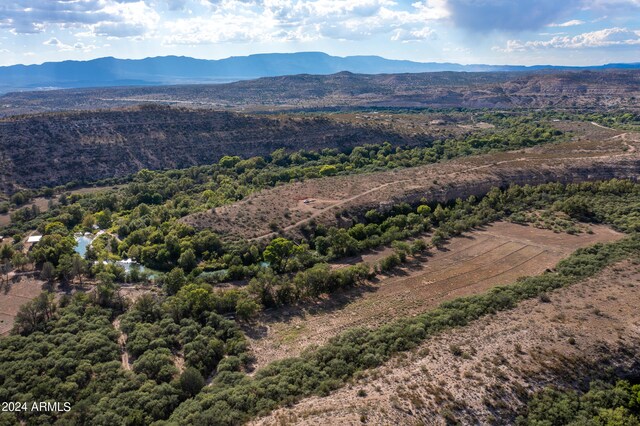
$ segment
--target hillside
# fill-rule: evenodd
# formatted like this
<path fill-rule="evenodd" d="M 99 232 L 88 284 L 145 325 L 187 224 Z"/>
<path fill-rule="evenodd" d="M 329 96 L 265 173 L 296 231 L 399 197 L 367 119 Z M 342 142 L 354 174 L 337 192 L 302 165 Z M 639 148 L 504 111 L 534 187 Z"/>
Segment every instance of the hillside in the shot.
<path fill-rule="evenodd" d="M 408 353 L 364 374 L 341 390 L 324 397 L 314 396 L 251 423 L 255 425 L 386 424 L 421 424 L 432 425 L 455 424 L 513 424 L 517 414 L 521 413 L 532 393 L 549 385 L 572 389 L 584 389 L 586 379 L 609 379 L 608 373 L 632 379 L 640 374 L 636 355 L 640 347 L 640 337 L 636 324 L 640 319 L 636 307 L 640 300 L 637 293 L 629 290 L 638 286 L 640 275 L 637 263 L 624 262 L 574 286 L 553 292 L 548 298 L 527 300 L 513 310 L 492 315 L 467 327 L 449 332 L 428 341 Z"/>
<path fill-rule="evenodd" d="M 265 156 L 279 148 L 293 151 L 304 149 L 342 148 L 371 143 L 414 144 L 431 140 L 433 136 L 426 134 L 408 135 L 390 131 L 380 127 L 348 124 L 322 118 L 294 118 L 288 117 L 268 118 L 227 112 L 149 106 L 131 109 L 91 112 L 47 114 L 0 120 L 0 160 L 4 163 L 0 173 L 0 191 L 9 192 L 15 187 L 33 187 L 62 185 L 71 182 L 93 181 L 132 174 L 142 169 L 163 169 L 182 168 L 216 162 L 224 155 Z"/>
<path fill-rule="evenodd" d="M 100 108 L 119 107 L 148 102 L 164 103 L 203 108 L 223 108 L 235 110 L 286 110 L 327 108 L 382 107 L 448 108 L 455 107 L 482 108 L 598 108 L 615 107 L 638 108 L 640 97 L 640 70 L 607 70 L 603 71 L 504 72 L 466 73 L 452 72 L 368 75 L 345 72 L 329 75 L 300 75 L 264 78 L 225 84 L 83 89 L 12 93 L 0 97 L 0 115 L 12 115 L 25 113 L 76 109 L 89 110 Z"/>
<path fill-rule="evenodd" d="M 556 123 L 562 130 L 575 132 L 574 140 L 564 143 L 537 147 L 524 150 L 471 157 L 411 168 L 350 176 L 338 176 L 295 183 L 261 191 L 235 203 L 185 217 L 183 221 L 200 228 L 210 228 L 226 236 L 265 239 L 273 238 L 278 232 L 296 234 L 312 223 L 336 224 L 343 220 L 350 224 L 350 216 L 362 216 L 368 209 L 385 209 L 396 203 L 403 202 L 415 203 L 423 197 L 440 202 L 486 193 L 491 187 L 505 187 L 511 184 L 539 184 L 549 182 L 575 182 L 616 178 L 636 178 L 640 173 L 639 134 L 605 129 L 586 123 Z"/>

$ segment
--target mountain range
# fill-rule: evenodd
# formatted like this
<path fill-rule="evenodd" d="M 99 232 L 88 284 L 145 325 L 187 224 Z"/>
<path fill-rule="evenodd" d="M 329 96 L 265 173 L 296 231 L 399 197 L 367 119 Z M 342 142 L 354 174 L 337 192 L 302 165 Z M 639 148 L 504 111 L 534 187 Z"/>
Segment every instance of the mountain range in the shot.
<path fill-rule="evenodd" d="M 596 70 L 613 68 L 640 69 L 640 63 L 626 64 L 612 64 L 584 67 L 574 67 L 543 65 L 529 66 L 505 65 L 485 65 L 481 64 L 465 65 L 452 63 L 418 62 L 386 59 L 378 56 L 356 56 L 338 57 L 319 52 L 301 52 L 297 53 L 278 53 L 260 54 L 216 60 L 209 60 L 180 56 L 166 56 L 132 60 L 108 57 L 85 61 L 48 62 L 37 65 L 16 65 L 0 67 L 0 93 L 13 91 L 92 87 L 165 85 L 169 84 L 220 83 L 266 77 L 301 74 L 327 75 L 343 71 L 366 74 L 411 73 L 449 71 L 472 72 L 507 71 L 530 71 L 583 69 Z"/>

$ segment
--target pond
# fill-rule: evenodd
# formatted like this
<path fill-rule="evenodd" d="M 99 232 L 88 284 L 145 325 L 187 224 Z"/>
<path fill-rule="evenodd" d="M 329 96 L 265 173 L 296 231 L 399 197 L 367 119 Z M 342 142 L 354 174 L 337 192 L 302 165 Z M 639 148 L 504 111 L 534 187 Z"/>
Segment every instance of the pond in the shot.
<path fill-rule="evenodd" d="M 128 275 L 133 269 L 140 273 L 146 273 L 149 279 L 154 279 L 156 272 L 150 269 L 146 268 L 142 265 L 137 262 L 130 259 L 123 259 L 125 260 L 116 261 L 115 264 L 123 268 Z"/>
<path fill-rule="evenodd" d="M 137 262 L 130 259 L 126 259 L 113 262 L 124 269 L 127 274 L 134 270 L 140 273 L 146 273 L 149 279 L 154 279 L 157 273 L 158 272 L 146 268 Z M 92 243 L 95 236 L 89 233 L 77 234 L 74 235 L 76 242 L 75 251 L 84 258 L 88 248 Z"/>
<path fill-rule="evenodd" d="M 93 240 L 93 235 L 86 233 L 88 234 L 76 234 L 75 237 L 76 243 L 75 250 L 80 256 L 84 258 L 86 254 L 88 246 L 90 246 Z"/>

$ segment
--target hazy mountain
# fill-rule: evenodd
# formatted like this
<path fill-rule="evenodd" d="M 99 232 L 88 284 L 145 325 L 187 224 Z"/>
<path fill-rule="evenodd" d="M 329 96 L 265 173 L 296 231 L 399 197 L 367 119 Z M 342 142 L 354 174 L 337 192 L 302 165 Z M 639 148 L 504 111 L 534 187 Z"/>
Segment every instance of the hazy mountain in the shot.
<path fill-rule="evenodd" d="M 118 59 L 109 57 L 86 61 L 49 62 L 39 65 L 19 65 L 0 67 L 0 92 L 19 90 L 113 86 L 129 86 L 198 83 L 218 83 L 265 77 L 299 74 L 331 74 L 343 71 L 371 74 L 390 73 L 407 73 L 445 71 L 518 71 L 548 69 L 571 69 L 571 67 L 536 66 L 532 67 L 500 65 L 463 65 L 452 63 L 424 63 L 400 60 L 391 60 L 376 56 L 360 56 L 338 57 L 319 52 L 302 52 L 298 53 L 285 53 L 261 54 L 217 60 L 206 60 L 174 56 L 158 57 L 136 60 Z M 640 63 L 634 64 L 613 64 L 583 68 L 588 69 L 617 68 L 640 68 Z"/>

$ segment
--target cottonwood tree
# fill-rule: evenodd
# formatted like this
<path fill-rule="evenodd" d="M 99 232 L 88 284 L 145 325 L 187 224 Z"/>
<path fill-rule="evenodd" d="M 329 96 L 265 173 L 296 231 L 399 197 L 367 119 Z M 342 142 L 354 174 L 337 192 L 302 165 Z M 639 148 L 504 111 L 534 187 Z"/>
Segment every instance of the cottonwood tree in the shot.
<path fill-rule="evenodd" d="M 299 247 L 295 245 L 292 241 L 280 237 L 271 241 L 271 242 L 265 249 L 263 253 L 264 260 L 270 263 L 273 269 L 281 272 L 286 271 L 286 268 L 289 261 L 295 254 L 299 252 Z"/>

